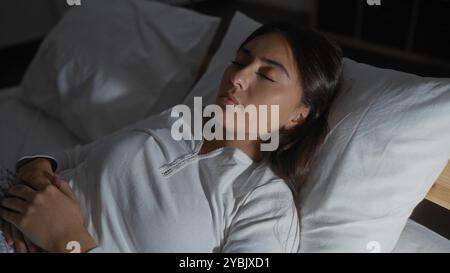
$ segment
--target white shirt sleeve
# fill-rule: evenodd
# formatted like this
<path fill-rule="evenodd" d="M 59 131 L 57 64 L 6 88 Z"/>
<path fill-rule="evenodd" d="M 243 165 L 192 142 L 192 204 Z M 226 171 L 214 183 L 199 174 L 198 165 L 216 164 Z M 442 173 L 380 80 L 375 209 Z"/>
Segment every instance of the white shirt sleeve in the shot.
<path fill-rule="evenodd" d="M 123 128 L 113 133 L 104 136 L 90 143 L 82 145 L 78 144 L 73 148 L 54 152 L 42 152 L 40 151 L 29 156 L 21 157 L 16 163 L 16 171 L 21 166 L 30 160 L 40 157 L 50 159 L 52 165 L 53 171 L 59 171 L 74 168 L 79 164 L 85 160 L 88 155 L 95 147 L 111 138 L 117 137 L 119 135 L 130 132 L 131 130 L 139 128 L 161 128 L 167 126 L 168 120 L 170 116 L 171 108 L 159 114 L 148 117 Z"/>
<path fill-rule="evenodd" d="M 45 158 L 50 159 L 52 166 L 53 171 L 59 171 L 67 169 L 76 167 L 79 163 L 83 162 L 86 157 L 92 149 L 107 138 L 117 134 L 119 132 L 103 137 L 92 142 L 88 144 L 83 145 L 77 144 L 73 149 L 64 150 L 53 152 L 41 152 L 28 156 L 21 157 L 16 163 L 16 172 L 19 167 L 33 159 L 40 158 Z M 122 129 L 120 132 L 122 133 Z"/>
<path fill-rule="evenodd" d="M 243 203 L 238 210 L 225 237 L 225 242 L 221 252 L 246 253 L 253 253 L 258 252 L 262 253 L 273 252 L 298 252 L 299 246 L 299 221 L 296 207 L 290 190 L 282 180 L 273 180 L 256 188 L 248 195 Z"/>

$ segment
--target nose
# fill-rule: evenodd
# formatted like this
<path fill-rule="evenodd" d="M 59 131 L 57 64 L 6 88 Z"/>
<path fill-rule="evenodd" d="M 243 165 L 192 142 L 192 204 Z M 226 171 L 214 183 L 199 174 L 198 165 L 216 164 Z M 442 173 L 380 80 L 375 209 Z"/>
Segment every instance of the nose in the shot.
<path fill-rule="evenodd" d="M 247 90 L 250 80 L 251 75 L 250 70 L 251 69 L 247 66 L 248 67 L 242 67 L 239 69 L 233 72 L 230 78 L 230 80 L 234 87 L 238 89 L 243 91 Z"/>

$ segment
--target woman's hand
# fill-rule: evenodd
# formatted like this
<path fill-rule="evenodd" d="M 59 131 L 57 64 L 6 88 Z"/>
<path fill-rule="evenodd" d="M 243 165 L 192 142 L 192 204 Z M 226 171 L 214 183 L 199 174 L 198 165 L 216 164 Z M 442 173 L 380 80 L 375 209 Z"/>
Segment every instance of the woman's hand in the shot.
<path fill-rule="evenodd" d="M 32 180 L 26 181 L 26 184 L 19 184 L 12 187 L 8 193 L 11 197 L 5 198 L 1 204 L 4 208 L 0 209 L 0 217 L 16 227 L 31 241 L 40 247 L 51 252 L 67 252 L 66 246 L 69 242 L 74 241 L 79 242 L 82 252 L 88 251 L 97 245 L 84 226 L 84 219 L 77 200 L 67 183 L 62 181 L 55 177 L 54 183 L 44 183 L 41 181 Z"/>
<path fill-rule="evenodd" d="M 13 225 L 8 222 L 4 221 L 2 221 L 2 228 L 3 234 L 8 245 L 12 246 L 13 247 L 15 252 L 20 253 L 37 253 L 41 252 L 41 249 L 33 243 L 23 236 L 22 232 L 19 230 Z"/>
<path fill-rule="evenodd" d="M 53 178 L 54 174 L 50 161 L 46 158 L 37 158 L 31 160 L 24 164 L 18 169 L 17 176 L 17 180 L 28 181 L 35 181 L 43 184 L 46 183 L 51 183 L 51 179 Z M 24 253 L 29 252 L 34 253 L 42 250 L 34 244 L 27 238 L 23 236 L 22 232 L 13 225 L 5 221 L 2 221 L 2 230 L 6 241 L 9 245 L 14 247 L 15 252 Z"/>
<path fill-rule="evenodd" d="M 52 168 L 52 165 L 49 159 L 45 158 L 36 158 L 31 160 L 19 167 L 17 171 L 17 178 L 21 181 L 28 182 L 41 185 L 47 184 L 51 184 L 54 176 L 54 172 Z"/>

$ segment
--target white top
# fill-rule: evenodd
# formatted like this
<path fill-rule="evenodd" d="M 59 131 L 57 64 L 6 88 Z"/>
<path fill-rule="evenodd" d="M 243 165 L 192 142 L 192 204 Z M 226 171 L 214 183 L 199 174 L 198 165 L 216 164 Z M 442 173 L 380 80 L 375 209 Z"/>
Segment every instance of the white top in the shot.
<path fill-rule="evenodd" d="M 91 252 L 297 252 L 299 247 L 299 222 L 291 191 L 284 181 L 275 175 L 267 165 L 254 163 L 247 155 L 237 148 L 223 147 L 207 154 L 197 155 L 203 141 L 189 140 L 175 141 L 170 134 L 171 124 L 178 119 L 170 116 L 170 109 L 159 115 L 148 118 L 85 146 L 78 146 L 71 150 L 48 155 L 57 161 L 57 173 L 70 184 L 78 198 L 86 219 L 87 228 L 99 245 Z"/>

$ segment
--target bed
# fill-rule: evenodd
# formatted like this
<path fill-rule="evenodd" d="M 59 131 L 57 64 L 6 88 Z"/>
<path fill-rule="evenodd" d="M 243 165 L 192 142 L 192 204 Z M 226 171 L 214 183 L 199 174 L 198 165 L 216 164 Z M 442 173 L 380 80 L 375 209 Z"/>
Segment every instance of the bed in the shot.
<path fill-rule="evenodd" d="M 15 164 L 15 159 L 32 151 L 38 147 L 51 150 L 70 148 L 82 142 L 69 131 L 59 122 L 51 118 L 41 111 L 26 105 L 19 101 L 16 97 L 19 86 L 6 89 L 0 90 L 0 130 L 3 134 L 0 134 L 0 161 L 1 165 L 13 169 Z M 427 253 L 439 252 L 450 253 L 450 241 L 422 225 L 410 219 L 407 224 L 394 251 L 394 252 Z"/>
<path fill-rule="evenodd" d="M 22 99 L 18 99 L 22 86 L 16 86 L 0 91 L 0 137 L 0 166 L 13 169 L 17 159 L 24 155 L 28 155 L 37 151 L 50 151 L 70 148 L 78 144 L 84 144 L 100 136 L 100 132 L 91 132 L 86 129 L 93 128 L 97 129 L 100 123 L 92 123 L 89 128 L 66 128 L 67 121 L 74 121 L 74 117 L 63 117 L 63 122 L 57 118 L 60 112 L 42 111 L 43 107 L 51 107 L 55 104 L 42 105 L 39 100 L 36 104 L 41 106 L 40 108 L 24 103 L 22 91 Z M 400 239 L 394 248 L 394 252 L 409 252 L 416 253 L 443 252 L 450 253 L 450 241 L 437 233 L 409 218 L 401 234 Z M 427 197 L 431 201 L 448 208 L 449 188 L 449 165 L 430 192 Z M 29 93 L 34 86 L 27 86 Z M 117 129 L 122 125 L 113 124 Z M 180 99 L 187 94 L 179 94 Z M 123 120 L 124 125 L 130 121 Z M 69 39 L 63 41 L 70 43 Z M 207 68 L 203 67 L 202 72 Z M 97 19 L 96 14 L 93 19 Z"/>

